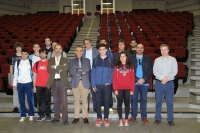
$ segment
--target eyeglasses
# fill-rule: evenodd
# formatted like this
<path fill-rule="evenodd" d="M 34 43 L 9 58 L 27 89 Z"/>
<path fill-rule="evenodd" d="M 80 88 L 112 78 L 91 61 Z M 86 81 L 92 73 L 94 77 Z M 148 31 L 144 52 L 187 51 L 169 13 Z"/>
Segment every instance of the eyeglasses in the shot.
<path fill-rule="evenodd" d="M 140 66 L 141 64 L 141 60 L 139 58 L 138 63 Z"/>

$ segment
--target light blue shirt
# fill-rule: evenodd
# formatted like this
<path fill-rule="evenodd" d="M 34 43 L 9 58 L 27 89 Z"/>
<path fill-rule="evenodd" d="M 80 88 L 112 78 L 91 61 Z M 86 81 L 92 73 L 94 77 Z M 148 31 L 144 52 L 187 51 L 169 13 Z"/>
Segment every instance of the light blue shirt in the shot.
<path fill-rule="evenodd" d="M 136 74 L 136 77 L 141 78 L 143 78 L 143 72 L 142 65 L 142 61 L 143 57 L 141 58 L 140 59 L 137 55 L 136 58 L 136 59 L 138 63 Z M 149 83 L 145 84 L 142 85 L 146 86 L 149 86 Z M 139 85 L 137 82 L 136 85 Z"/>
<path fill-rule="evenodd" d="M 168 56 L 165 60 L 162 56 L 157 58 L 156 59 L 154 63 L 153 69 L 153 73 L 155 76 L 155 78 L 159 80 L 163 80 L 164 76 L 168 76 L 169 78 L 169 80 L 174 80 L 174 78 L 176 75 L 178 71 L 178 67 L 177 62 L 175 58 L 171 56 Z"/>
<path fill-rule="evenodd" d="M 85 58 L 88 58 L 90 60 L 91 70 L 92 68 L 92 64 L 93 60 L 92 55 L 92 49 L 88 50 L 86 48 Z"/>

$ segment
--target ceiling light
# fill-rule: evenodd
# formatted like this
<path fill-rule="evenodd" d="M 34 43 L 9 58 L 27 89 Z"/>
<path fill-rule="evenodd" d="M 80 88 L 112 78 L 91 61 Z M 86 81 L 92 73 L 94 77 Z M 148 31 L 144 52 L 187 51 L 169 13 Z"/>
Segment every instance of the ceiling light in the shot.
<path fill-rule="evenodd" d="M 101 3 L 104 4 L 113 4 L 111 3 Z"/>

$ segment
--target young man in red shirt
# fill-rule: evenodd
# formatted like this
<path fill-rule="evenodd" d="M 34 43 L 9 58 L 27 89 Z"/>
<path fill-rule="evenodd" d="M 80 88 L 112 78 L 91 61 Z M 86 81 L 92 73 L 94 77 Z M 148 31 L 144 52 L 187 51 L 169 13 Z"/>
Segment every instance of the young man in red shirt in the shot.
<path fill-rule="evenodd" d="M 45 49 L 40 49 L 39 51 L 39 55 L 41 59 L 41 60 L 35 63 L 32 70 L 34 75 L 33 83 L 34 85 L 34 92 L 38 92 L 36 94 L 39 106 L 39 119 L 38 117 L 37 121 L 42 121 L 46 119 L 46 121 L 50 121 L 51 119 L 51 114 L 50 116 L 51 110 L 51 90 L 46 87 L 46 86 L 48 79 L 49 74 L 47 70 L 48 62 L 47 58 L 46 60 L 47 53 Z"/>

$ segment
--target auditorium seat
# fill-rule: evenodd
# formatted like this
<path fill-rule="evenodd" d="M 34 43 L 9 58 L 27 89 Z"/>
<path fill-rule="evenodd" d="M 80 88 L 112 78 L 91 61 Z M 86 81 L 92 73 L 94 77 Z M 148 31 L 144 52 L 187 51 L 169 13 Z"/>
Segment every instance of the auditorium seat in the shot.
<path fill-rule="evenodd" d="M 3 84 L 3 75 L 4 74 L 0 73 L 0 91 L 3 91 L 4 93 Z"/>
<path fill-rule="evenodd" d="M 9 58 L 13 55 L 15 54 L 15 50 L 13 49 L 7 49 L 6 52 L 6 57 Z"/>
<path fill-rule="evenodd" d="M 6 52 L 6 50 L 9 49 L 13 48 L 11 46 L 11 44 L 2 44 L 1 47 L 2 52 L 5 56 Z"/>
<path fill-rule="evenodd" d="M 5 63 L 1 65 L 2 76 L 3 75 L 3 88 L 4 88 L 4 91 L 7 91 L 7 89 L 12 90 L 12 87 L 8 85 L 8 73 L 10 73 L 10 64 L 7 63 Z M 6 88 L 8 88 L 6 89 Z M 6 92 L 7 93 L 7 92 Z"/>
<path fill-rule="evenodd" d="M 177 36 L 173 38 L 178 42 L 179 42 L 179 45 L 183 47 L 186 47 L 186 38 L 183 36 Z"/>
<path fill-rule="evenodd" d="M 91 16 L 92 15 L 91 12 L 87 12 L 87 14 L 86 12 L 87 16 Z"/>
<path fill-rule="evenodd" d="M 153 64 L 155 60 L 155 59 L 159 57 L 158 54 L 153 53 L 149 53 L 146 55 L 150 56 L 152 63 Z"/>
<path fill-rule="evenodd" d="M 144 54 L 147 55 L 151 53 L 155 54 L 153 53 L 155 53 L 155 49 L 152 47 L 144 47 Z"/>

